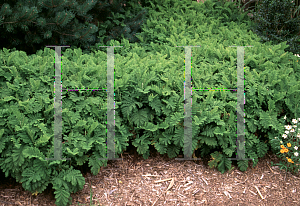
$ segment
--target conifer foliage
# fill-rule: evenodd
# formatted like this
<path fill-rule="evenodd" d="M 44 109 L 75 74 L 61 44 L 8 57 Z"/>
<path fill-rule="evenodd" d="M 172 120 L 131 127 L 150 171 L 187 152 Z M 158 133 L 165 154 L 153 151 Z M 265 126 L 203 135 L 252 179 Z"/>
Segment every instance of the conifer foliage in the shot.
<path fill-rule="evenodd" d="M 106 1 L 96 0 L 2 0 L 0 3 L 1 48 L 21 50 L 26 51 L 27 54 L 35 54 L 37 50 L 43 49 L 48 45 L 69 45 L 74 48 L 80 47 L 85 50 L 96 48 L 95 43 L 101 43 L 105 46 L 108 40 L 121 38 L 122 34 L 132 42 L 139 40 L 133 37 L 139 32 L 147 10 L 140 11 L 137 15 L 132 15 L 129 10 L 133 8 L 129 6 L 135 5 L 141 8 L 137 2 L 130 4 L 123 0 Z M 126 16 L 132 16 L 132 20 L 128 19 L 124 14 L 127 9 Z M 126 20 L 126 24 L 122 23 Z M 99 41 L 99 36 L 102 41 Z M 134 11 L 138 12 L 136 8 Z"/>
<path fill-rule="evenodd" d="M 254 27 L 252 27 L 253 31 L 261 37 L 261 42 L 273 41 L 274 43 L 278 44 L 278 43 L 286 41 L 289 47 L 284 50 L 291 52 L 295 54 L 299 53 L 300 46 L 299 42 L 300 26 L 299 28 L 300 22 L 300 16 L 293 18 L 293 12 L 292 12 L 295 8 L 295 2 L 288 0 L 276 1 L 278 0 L 262 0 L 258 6 L 258 11 L 253 13 L 256 20 L 256 23 Z"/>

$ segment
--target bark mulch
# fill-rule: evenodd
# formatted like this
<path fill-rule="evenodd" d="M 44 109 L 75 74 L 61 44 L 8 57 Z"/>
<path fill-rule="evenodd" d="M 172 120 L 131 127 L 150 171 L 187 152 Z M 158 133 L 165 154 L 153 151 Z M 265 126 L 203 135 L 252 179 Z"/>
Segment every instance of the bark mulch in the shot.
<path fill-rule="evenodd" d="M 239 206 L 287 205 L 291 206 L 300 204 L 299 200 L 300 180 L 299 173 L 295 175 L 280 169 L 276 166 L 271 167 L 270 162 L 277 163 L 281 160 L 270 151 L 262 158 L 260 158 L 256 167 L 252 168 L 252 160 L 249 164 L 247 171 L 242 172 L 237 169 L 236 161 L 233 161 L 233 169 L 222 174 L 215 168 L 208 167 L 209 156 L 196 161 L 179 161 L 174 158 L 170 159 L 165 155 L 161 155 L 152 151 L 148 159 L 144 160 L 142 157 L 137 155 L 136 151 L 123 154 L 123 161 L 108 161 L 108 165 L 101 170 L 98 175 L 94 176 L 88 172 L 84 173 L 86 183 L 83 190 L 71 195 L 72 197 L 72 205 L 85 205 L 116 206 L 120 205 L 125 206 L 141 205 L 145 206 L 162 205 L 224 205 L 228 206 L 232 205 Z M 28 191 L 24 191 L 20 183 L 16 183 L 13 178 L 3 178 L 5 174 L 2 174 L 0 186 L 0 205 L 30 205 L 34 206 L 41 205 L 55 205 L 54 190 L 51 189 L 52 184 L 41 194 L 34 196 Z M 90 185 L 92 192 L 92 204 L 90 204 Z"/>

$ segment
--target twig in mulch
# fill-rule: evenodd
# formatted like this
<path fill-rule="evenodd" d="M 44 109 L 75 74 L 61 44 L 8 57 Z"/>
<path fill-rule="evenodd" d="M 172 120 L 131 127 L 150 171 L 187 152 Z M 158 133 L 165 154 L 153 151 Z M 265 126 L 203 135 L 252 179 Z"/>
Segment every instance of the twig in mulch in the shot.
<path fill-rule="evenodd" d="M 254 186 L 258 192 L 261 198 L 264 199 L 259 190 L 257 187 L 258 186 Z"/>
<path fill-rule="evenodd" d="M 165 181 L 171 180 L 171 181 L 166 191 L 164 192 L 167 192 L 174 184 L 174 178 L 170 178 L 168 179 L 167 179 L 155 181 L 155 183 L 157 183 Z M 152 206 L 156 205 L 155 204 L 159 199 L 163 193 L 158 197 L 158 198 L 153 204 Z"/>

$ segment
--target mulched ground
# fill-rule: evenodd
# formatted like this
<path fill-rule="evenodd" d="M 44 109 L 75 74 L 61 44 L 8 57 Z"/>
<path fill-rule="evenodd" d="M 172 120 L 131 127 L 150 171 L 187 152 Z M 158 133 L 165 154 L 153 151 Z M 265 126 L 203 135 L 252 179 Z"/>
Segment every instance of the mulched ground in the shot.
<path fill-rule="evenodd" d="M 160 205 L 210 205 L 214 206 L 219 205 L 240 205 L 255 206 L 262 205 L 285 205 L 294 206 L 299 205 L 300 193 L 300 179 L 299 174 L 294 175 L 284 170 L 281 170 L 276 166 L 271 167 L 270 162 L 277 163 L 281 161 L 273 154 L 269 151 L 264 158 L 259 158 L 258 166 L 252 168 L 253 163 L 251 161 L 246 172 L 240 172 L 235 162 L 234 169 L 229 172 L 222 174 L 215 168 L 208 167 L 209 156 L 199 161 L 178 161 L 174 159 L 169 159 L 166 155 L 162 156 L 152 151 L 148 161 L 136 155 L 136 152 L 124 153 L 123 161 L 108 161 L 108 166 L 102 169 L 95 177 L 88 172 L 84 174 L 86 184 L 82 190 L 72 195 L 72 205 L 103 205 L 108 206 L 112 205 L 117 206 L 141 205 L 145 206 Z M 21 184 L 15 182 L 14 178 L 3 178 L 4 174 L 2 173 L 0 188 L 0 205 L 29 205 L 33 206 L 42 205 L 55 205 L 54 192 L 49 185 L 45 192 L 34 197 L 29 191 L 24 191 Z M 92 204 L 90 204 L 90 185 L 92 189 Z"/>

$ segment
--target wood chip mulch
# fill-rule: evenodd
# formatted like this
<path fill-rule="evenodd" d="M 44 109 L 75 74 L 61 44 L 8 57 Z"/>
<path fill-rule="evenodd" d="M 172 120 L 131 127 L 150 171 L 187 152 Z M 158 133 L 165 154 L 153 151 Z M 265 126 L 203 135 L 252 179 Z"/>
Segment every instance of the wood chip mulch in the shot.
<path fill-rule="evenodd" d="M 72 197 L 72 205 L 127 206 L 144 205 L 142 206 L 167 205 L 210 205 L 214 206 L 219 205 L 234 206 L 283 205 L 295 206 L 300 204 L 300 179 L 299 174 L 294 175 L 284 170 L 279 170 L 278 166 L 270 167 L 270 162 L 277 163 L 281 160 L 269 151 L 263 158 L 259 158 L 258 165 L 252 169 L 252 160 L 249 164 L 247 171 L 242 172 L 237 169 L 236 161 L 233 161 L 233 169 L 222 174 L 215 168 L 208 167 L 209 156 L 197 161 L 179 161 L 174 158 L 170 159 L 165 155 L 160 155 L 154 152 L 151 153 L 149 158 L 145 160 L 134 151 L 132 154 L 124 153 L 123 161 L 108 161 L 108 165 L 101 170 L 98 175 L 94 176 L 88 172 L 84 174 L 86 183 L 83 190 L 71 195 Z M 24 191 L 21 184 L 15 182 L 14 178 L 4 178 L 2 173 L 0 188 L 0 205 L 30 205 L 34 206 L 43 205 L 55 205 L 54 190 L 51 189 L 52 184 L 41 194 L 34 196 L 28 191 Z M 92 191 L 92 204 L 90 204 L 90 184 Z"/>

